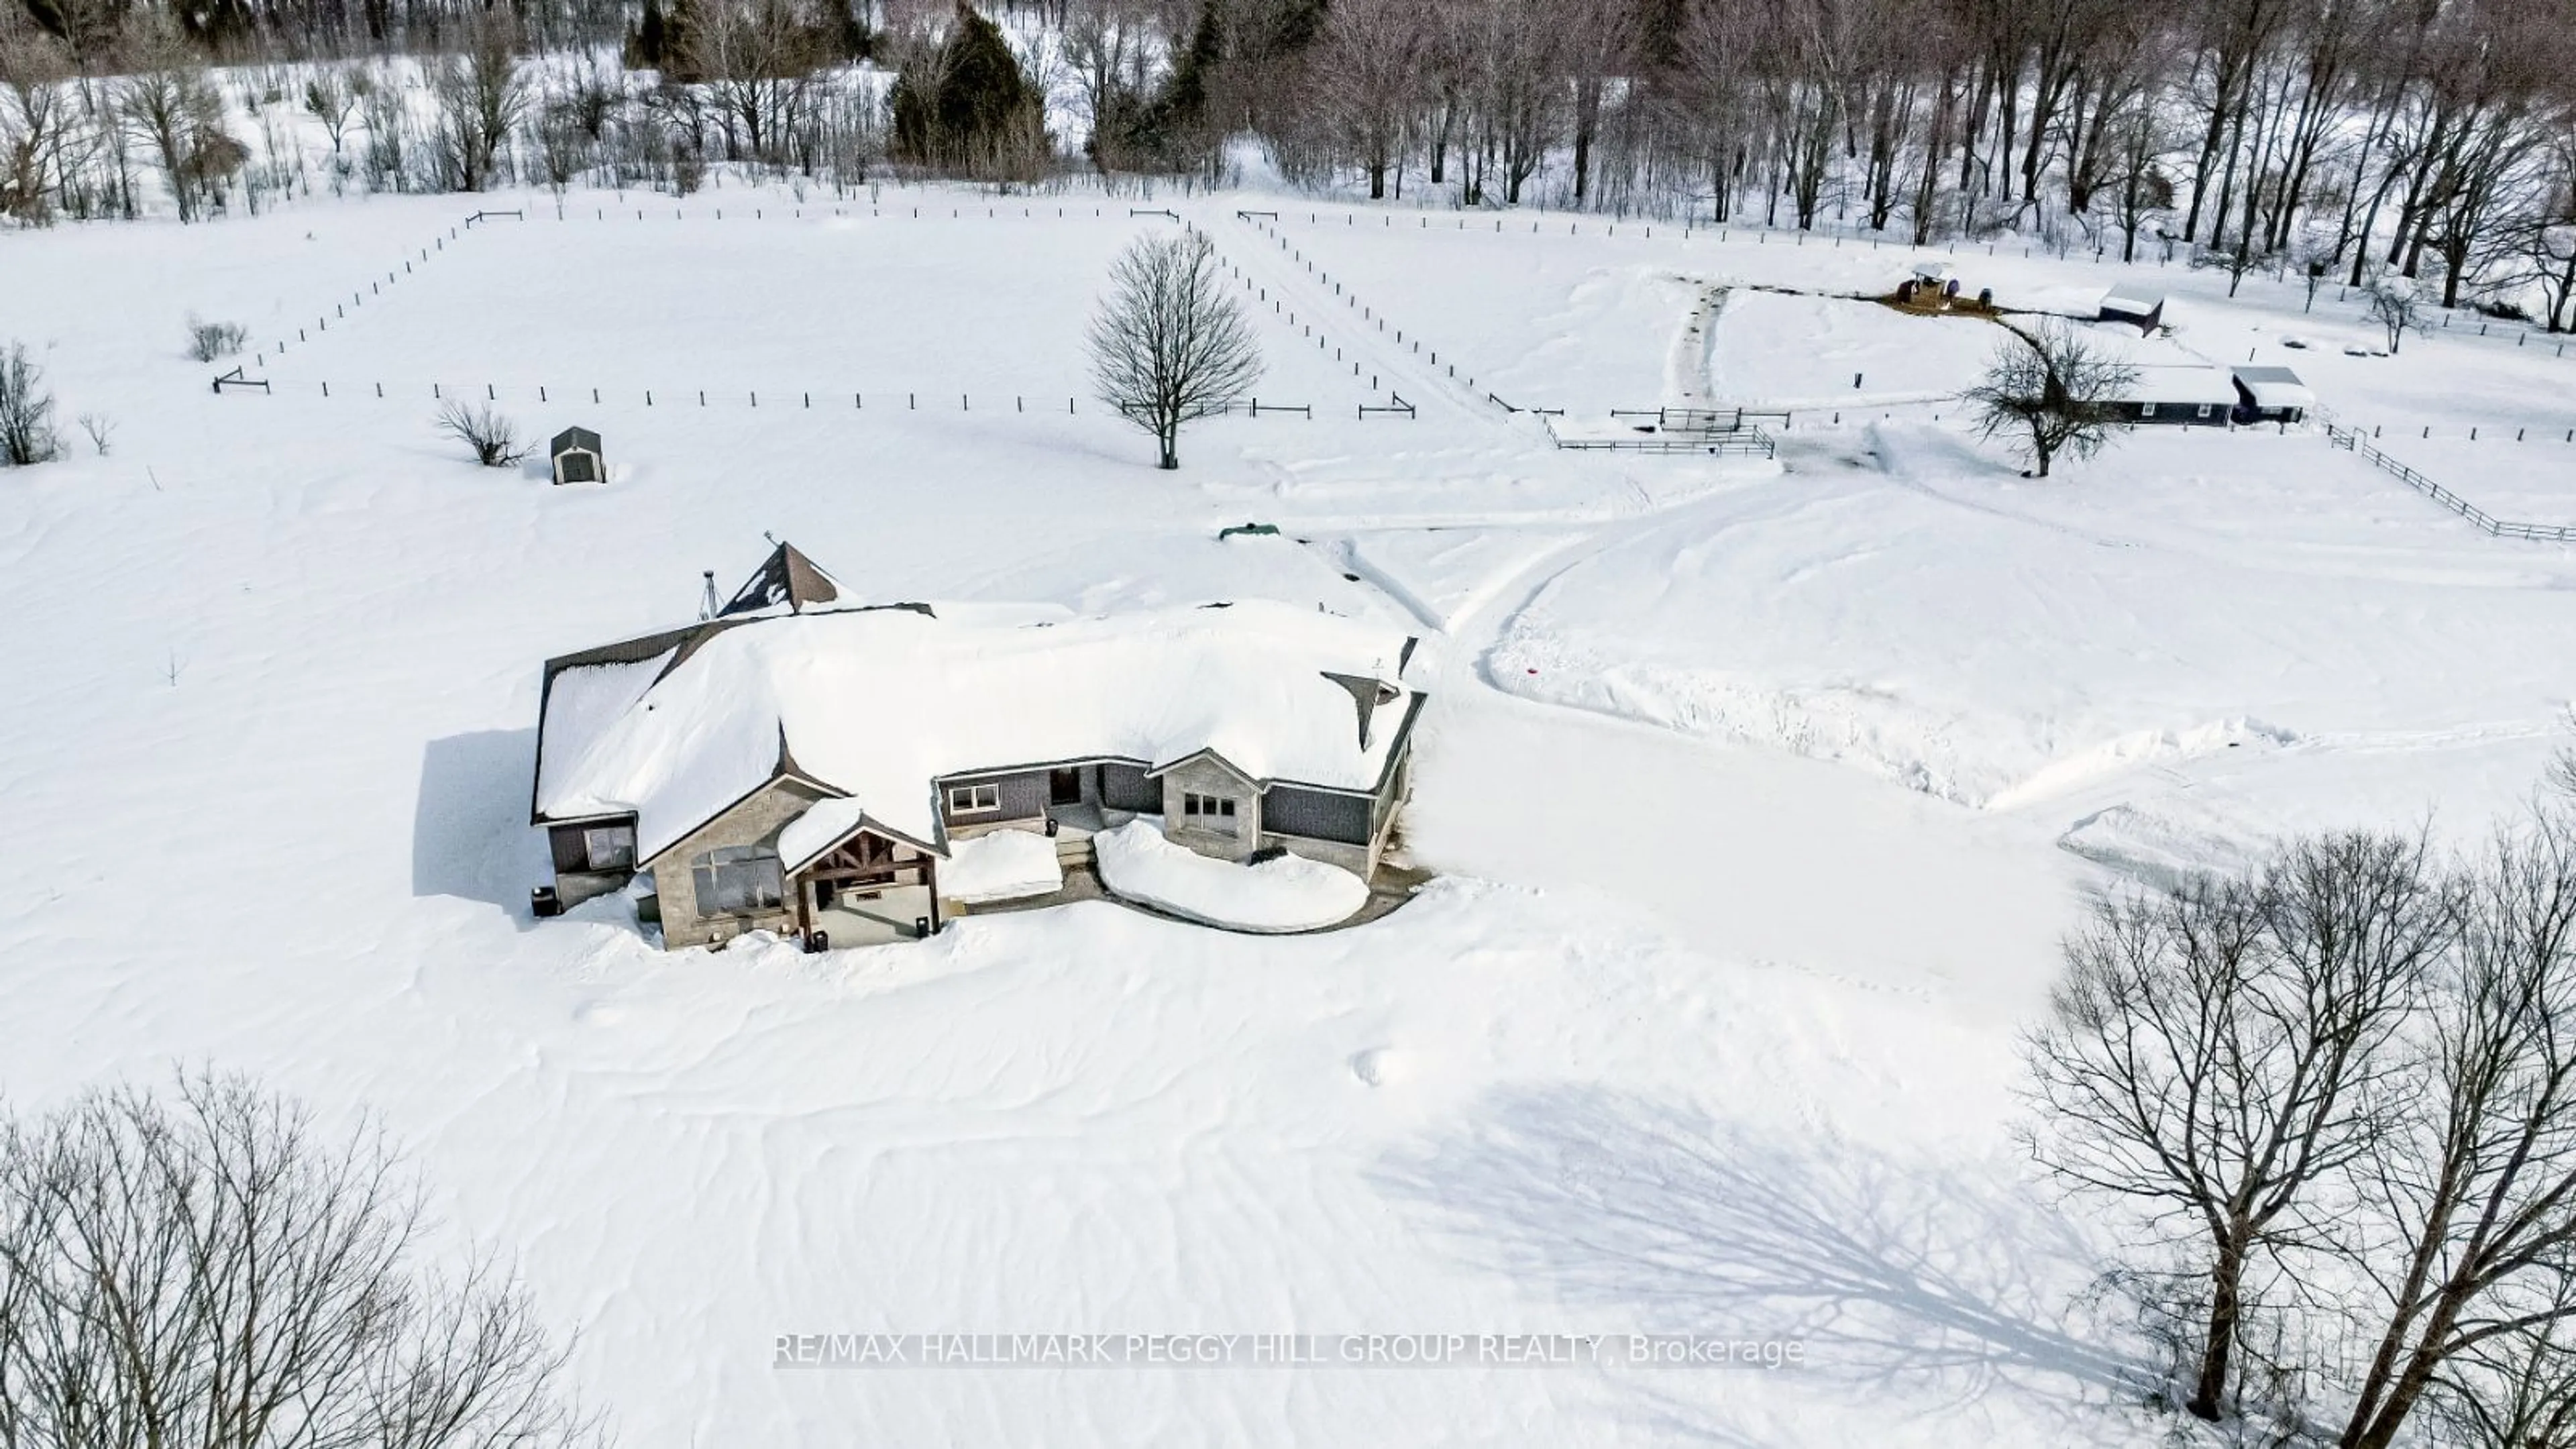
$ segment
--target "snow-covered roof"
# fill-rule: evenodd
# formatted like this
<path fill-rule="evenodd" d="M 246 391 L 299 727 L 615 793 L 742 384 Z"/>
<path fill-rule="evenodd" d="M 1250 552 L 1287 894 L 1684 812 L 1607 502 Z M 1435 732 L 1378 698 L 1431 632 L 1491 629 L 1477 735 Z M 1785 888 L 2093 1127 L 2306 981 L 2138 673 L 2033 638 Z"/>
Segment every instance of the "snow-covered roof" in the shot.
<path fill-rule="evenodd" d="M 2132 367 L 2138 376 L 2122 400 L 2166 404 L 2207 404 L 2233 406 L 2238 399 L 2230 371 L 2173 340 L 2159 336 L 2141 336 L 2133 326 L 2120 322 L 2086 326 L 2082 333 L 2097 353 Z"/>
<path fill-rule="evenodd" d="M 790 766 L 800 775 L 854 800 L 865 815 L 916 841 L 939 840 L 933 782 L 945 777 L 1077 759 L 1123 758 L 1158 767 L 1209 749 L 1253 777 L 1359 791 L 1375 788 L 1415 693 L 1398 685 L 1363 746 L 1357 700 L 1335 674 L 1399 681 L 1410 643 L 1398 629 L 1265 601 L 1246 601 L 1081 618 L 1055 608 L 960 605 L 829 609 L 719 621 L 685 635 L 687 642 L 632 664 L 566 664 L 552 670 L 541 722 L 536 814 L 547 820 L 635 812 L 640 858 L 653 856 Z M 837 815 L 798 823 L 798 847 L 820 851 L 849 828 Z"/>
<path fill-rule="evenodd" d="M 2009 310 L 2059 316 L 2082 322 L 2098 320 L 2104 305 L 2104 293 L 2099 287 L 2079 284 L 2073 285 L 2031 280 L 2007 275 L 1994 289 L 1996 306 Z"/>
<path fill-rule="evenodd" d="M 2164 305 L 2165 299 L 2162 293 L 2143 288 L 2124 286 L 2115 286 L 2102 294 L 2099 303 L 2100 310 L 2107 313 L 2113 312 L 2141 317 L 2151 315 Z"/>
<path fill-rule="evenodd" d="M 2233 379 L 2243 386 L 2258 408 L 2269 409 L 2295 408 L 2308 409 L 2316 406 L 2316 396 L 2291 368 L 2277 366 L 2240 366 L 2233 369 Z"/>
<path fill-rule="evenodd" d="M 861 801 L 845 797 L 830 797 L 815 803 L 783 828 L 776 845 L 786 873 L 793 875 L 826 853 L 856 830 L 866 815 Z"/>

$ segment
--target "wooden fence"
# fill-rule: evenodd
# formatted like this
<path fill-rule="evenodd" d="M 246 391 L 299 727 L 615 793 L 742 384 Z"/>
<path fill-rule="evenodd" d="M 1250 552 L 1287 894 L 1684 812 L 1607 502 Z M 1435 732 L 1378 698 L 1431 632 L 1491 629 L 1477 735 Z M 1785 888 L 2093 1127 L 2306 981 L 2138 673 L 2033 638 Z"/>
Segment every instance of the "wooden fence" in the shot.
<path fill-rule="evenodd" d="M 2499 520 L 2428 477 L 2371 445 L 2355 431 L 2329 420 L 2322 420 L 2330 446 L 2346 450 L 2397 478 L 2458 515 L 2489 536 L 2561 543 L 2576 541 L 2576 525 L 2545 525 Z"/>

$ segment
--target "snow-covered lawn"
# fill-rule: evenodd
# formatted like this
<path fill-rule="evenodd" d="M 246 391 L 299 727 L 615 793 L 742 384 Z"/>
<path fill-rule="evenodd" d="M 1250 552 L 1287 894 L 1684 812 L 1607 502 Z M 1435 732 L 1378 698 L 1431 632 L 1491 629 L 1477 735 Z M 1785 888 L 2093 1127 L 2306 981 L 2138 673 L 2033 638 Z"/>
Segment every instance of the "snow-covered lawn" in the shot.
<path fill-rule="evenodd" d="M 1093 837 L 1102 881 L 1114 893 L 1186 918 L 1234 930 L 1262 933 L 1308 932 L 1346 920 L 1367 903 L 1368 887 L 1357 875 L 1333 865 L 1288 854 L 1245 865 L 1201 855 L 1166 839 L 1158 818 L 1143 817 Z"/>
<path fill-rule="evenodd" d="M 2012 1147 L 2015 1032 L 2039 1006 L 2081 892 L 2115 875 L 2217 862 L 2264 832 L 2355 820 L 2477 831 L 2563 742 L 2576 563 L 2568 550 L 2489 540 L 2309 433 L 2140 433 L 2042 485 L 1944 422 L 1791 431 L 1776 477 L 1680 458 L 1566 453 L 1479 395 L 1497 379 L 1605 409 L 1663 384 L 1710 283 L 1858 288 L 1911 253 L 1604 225 L 1535 238 L 1283 218 L 1281 231 L 1408 331 L 1400 349 L 1231 211 L 1263 197 L 1177 203 L 1282 310 L 1260 323 L 1281 389 L 1316 415 L 1212 420 L 1185 433 L 1178 475 L 1104 416 L 955 410 L 533 402 L 525 392 L 700 366 L 750 390 L 891 372 L 1079 388 L 1075 332 L 1118 240 L 1158 219 L 736 217 L 795 201 L 731 187 L 684 222 L 552 221 L 550 199 L 417 258 L 473 206 L 436 198 L 305 205 L 257 220 L 0 234 L 6 334 L 27 339 L 72 414 L 116 418 L 114 452 L 0 477 L 0 819 L 0 1091 L 27 1105 L 184 1059 L 255 1071 L 339 1114 L 373 1107 L 413 1150 L 450 1228 L 509 1246 L 631 1443 L 1130 1444 L 1190 1436 L 1257 1442 L 1892 1445 L 2156 1442 L 2117 1376 L 2136 1345 L 2075 1310 L 2109 1229 L 2052 1205 Z M 703 569 L 728 586 L 767 553 L 764 531 L 796 542 L 861 597 L 1037 602 L 1079 611 L 1262 597 L 1418 632 L 1425 689 L 1406 845 L 1441 880 L 1386 920 L 1317 936 L 1246 937 L 1097 905 L 968 917 L 931 941 L 811 956 L 768 942 L 662 956 L 609 900 L 540 924 L 525 904 L 547 863 L 526 823 L 540 660 L 693 618 Z M 780 1333 L 975 1332 L 1695 1332 L 1804 1341 L 1803 1369 L 781 1373 Z M 430 430 L 427 400 L 347 395 L 378 368 L 392 381 L 481 369 L 532 432 L 579 420 L 602 430 L 617 482 L 563 491 L 470 464 Z M 2562 398 L 2567 365 L 2435 337 L 2316 378 L 2322 396 Z M 416 269 L 279 363 L 275 396 L 215 396 L 179 350 L 189 310 L 271 331 L 328 313 L 409 255 Z M 2191 345 L 2358 325 L 2273 284 L 2146 269 L 2188 301 Z M 2120 268 L 1995 256 L 2006 283 L 2075 287 Z M 1372 374 L 1423 408 L 1414 422 L 1355 416 Z"/>
<path fill-rule="evenodd" d="M 1567 565 L 1512 620 L 1489 664 L 1501 687 L 1699 734 L 1751 740 L 1851 764 L 1967 805 L 2009 806 L 2142 765 L 2231 750 L 2377 749 L 2391 742 L 2558 733 L 2567 697 L 2563 667 L 2532 640 L 2576 629 L 2576 571 L 2531 552 L 2488 549 L 2479 564 L 2357 559 L 2341 542 L 2301 540 L 2287 511 L 2259 550 L 2171 537 L 2063 495 L 2116 487 L 2157 508 L 2217 510 L 2229 489 L 2270 474 L 2365 497 L 2375 485 L 2367 469 L 2306 439 L 2212 432 L 2128 439 L 2118 460 L 2043 483 L 2014 476 L 1921 424 L 1883 424 L 1869 434 L 1883 470 L 1796 481 L 1798 500 L 1732 498 L 1697 508 L 1701 527 L 1646 529 Z M 2435 539 L 2446 530 L 2439 517 L 2418 522 Z"/>
<path fill-rule="evenodd" d="M 1767 409 L 1865 408 L 1873 404 L 1910 403 L 1951 398 L 1979 379 L 2006 334 L 1993 325 L 1971 318 L 1914 316 L 1877 303 L 1846 298 L 1739 289 L 1730 293 L 1718 316 L 1710 360 L 1712 396 L 1730 405 Z"/>

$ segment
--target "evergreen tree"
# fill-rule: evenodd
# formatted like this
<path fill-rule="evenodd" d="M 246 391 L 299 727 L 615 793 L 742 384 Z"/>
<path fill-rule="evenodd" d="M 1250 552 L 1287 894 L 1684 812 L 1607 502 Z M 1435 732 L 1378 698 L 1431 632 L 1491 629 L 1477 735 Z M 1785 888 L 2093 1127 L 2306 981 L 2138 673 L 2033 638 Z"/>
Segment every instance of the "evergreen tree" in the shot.
<path fill-rule="evenodd" d="M 659 69 L 663 66 L 667 52 L 666 20 L 660 0 L 645 0 L 639 28 L 630 36 L 628 62 L 632 68 Z"/>
<path fill-rule="evenodd" d="M 935 55 L 910 62 L 899 73 L 889 97 L 896 153 L 921 164 L 979 170 L 1002 169 L 1034 158 L 1026 154 L 1043 144 L 1040 97 L 994 23 L 961 2 L 954 27 Z"/>

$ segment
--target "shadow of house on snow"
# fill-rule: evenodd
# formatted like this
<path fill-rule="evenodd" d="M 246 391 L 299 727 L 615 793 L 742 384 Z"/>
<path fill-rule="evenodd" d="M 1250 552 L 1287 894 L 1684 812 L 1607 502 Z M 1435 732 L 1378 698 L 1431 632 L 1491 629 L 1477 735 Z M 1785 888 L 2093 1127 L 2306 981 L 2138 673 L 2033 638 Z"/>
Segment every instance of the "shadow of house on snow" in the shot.
<path fill-rule="evenodd" d="M 2004 1380 L 2022 1381 L 2059 1400 L 2131 1398 L 2155 1376 L 2144 1363 L 2087 1338 L 2072 1288 L 2093 1278 L 2092 1257 L 2061 1218 L 1965 1173 L 1896 1165 L 1852 1145 L 1811 1137 L 1759 1138 L 1696 1113 L 1591 1087 L 1498 1093 L 1459 1134 L 1381 1162 L 1370 1175 L 1387 1196 L 1410 1203 L 1467 1258 L 1571 1307 L 1622 1311 L 1590 1316 L 1619 1331 L 1803 1342 L 1806 1373 L 1840 1384 L 1969 1402 Z M 1693 1432 L 1725 1440 L 1728 1430 L 1701 1422 Z M 1665 1413 L 1686 1418 L 1693 1412 L 1675 1401 Z"/>
<path fill-rule="evenodd" d="M 412 883 L 415 897 L 449 896 L 495 905 L 526 929 L 535 924 L 527 906 L 529 886 L 549 878 L 543 838 L 528 824 L 529 788 L 535 757 L 535 729 L 469 733 L 428 742 L 424 750 L 415 815 L 412 855 Z"/>

